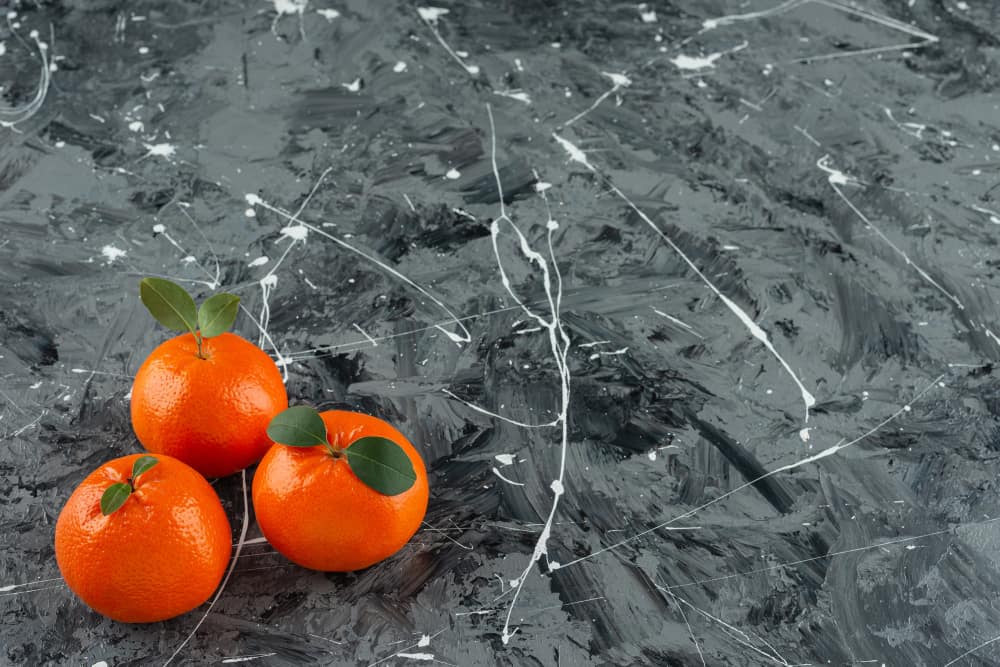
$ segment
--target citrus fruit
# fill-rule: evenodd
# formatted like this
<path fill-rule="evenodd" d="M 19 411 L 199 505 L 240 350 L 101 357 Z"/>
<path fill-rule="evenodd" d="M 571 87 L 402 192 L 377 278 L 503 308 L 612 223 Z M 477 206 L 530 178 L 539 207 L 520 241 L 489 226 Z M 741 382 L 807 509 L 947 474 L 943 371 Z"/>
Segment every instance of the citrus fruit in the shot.
<path fill-rule="evenodd" d="M 271 418 L 287 406 L 287 396 L 280 372 L 270 357 L 257 346 L 233 333 L 222 333 L 214 337 L 197 339 L 193 333 L 184 333 L 168 340 L 156 348 L 143 363 L 136 374 L 131 397 L 131 420 L 136 435 L 146 450 L 175 457 L 190 465 L 207 477 L 220 477 L 234 473 L 258 461 L 272 444 L 265 431 Z"/>
<path fill-rule="evenodd" d="M 418 529 L 426 513 L 429 491 L 425 467 L 417 450 L 395 427 L 375 417 L 348 411 L 326 411 L 320 414 L 298 405 L 276 416 L 268 432 L 275 438 L 293 445 L 277 444 L 267 452 L 256 470 L 252 486 L 253 504 L 258 523 L 268 543 L 294 563 L 316 570 L 346 572 L 367 568 L 399 551 Z M 274 429 L 281 419 L 296 412 L 311 413 L 315 420 L 290 424 L 283 433 Z"/>
<path fill-rule="evenodd" d="M 197 471 L 173 457 L 136 454 L 111 460 L 87 476 L 71 495 L 59 515 L 55 531 L 55 553 L 59 569 L 69 588 L 94 610 L 117 621 L 132 623 L 154 622 L 180 615 L 204 603 L 218 586 L 229 560 L 232 538 L 230 525 L 215 491 Z"/>

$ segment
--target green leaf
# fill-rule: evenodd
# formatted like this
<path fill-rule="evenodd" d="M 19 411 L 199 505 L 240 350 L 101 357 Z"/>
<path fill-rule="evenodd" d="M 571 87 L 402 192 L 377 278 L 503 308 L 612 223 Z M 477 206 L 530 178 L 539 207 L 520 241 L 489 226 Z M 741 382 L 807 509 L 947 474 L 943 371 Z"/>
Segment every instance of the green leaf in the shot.
<path fill-rule="evenodd" d="M 134 484 L 138 476 L 149 470 L 159 462 L 154 456 L 144 455 L 136 459 L 133 465 L 131 480 L 133 484 Z"/>
<path fill-rule="evenodd" d="M 391 496 L 400 494 L 412 487 L 416 480 L 416 475 L 411 461 L 403 449 L 394 441 L 381 437 L 363 437 L 350 444 L 344 451 L 352 471 L 363 483 L 379 493 Z"/>
<path fill-rule="evenodd" d="M 132 493 L 131 485 L 125 483 L 115 483 L 106 489 L 101 498 L 100 504 L 101 510 L 103 515 L 108 516 L 120 508 Z"/>
<path fill-rule="evenodd" d="M 327 433 L 325 424 L 319 414 L 312 408 L 308 406 L 295 406 L 287 409 L 275 416 L 267 427 L 267 434 L 274 442 L 290 446 L 301 447 L 309 447 L 325 444 L 327 440 Z"/>
<path fill-rule="evenodd" d="M 207 338 L 218 336 L 231 328 L 238 312 L 240 297 L 226 293 L 219 293 L 206 300 L 201 306 L 198 312 L 198 324 L 202 337 Z"/>
<path fill-rule="evenodd" d="M 163 325 L 172 330 L 196 332 L 197 324 L 197 315 L 195 302 L 184 288 L 170 281 L 158 278 L 147 277 L 140 280 L 140 296 L 142 301 L 154 318 Z"/>

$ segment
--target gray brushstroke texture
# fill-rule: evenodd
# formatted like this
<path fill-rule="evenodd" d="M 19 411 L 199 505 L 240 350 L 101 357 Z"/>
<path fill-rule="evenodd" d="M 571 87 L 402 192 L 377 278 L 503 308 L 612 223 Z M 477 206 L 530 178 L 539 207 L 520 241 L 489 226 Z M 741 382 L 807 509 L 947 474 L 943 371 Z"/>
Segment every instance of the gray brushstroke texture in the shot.
<path fill-rule="evenodd" d="M 457 346 L 432 325 L 455 327 L 437 306 L 378 267 L 310 233 L 276 270 L 268 331 L 291 362 L 287 389 L 295 400 L 367 411 L 395 422 L 420 447 L 433 478 L 428 524 L 399 555 L 362 573 L 328 576 L 291 566 L 265 543 L 249 543 L 216 607 L 173 664 L 202 665 L 255 655 L 250 665 L 410 665 L 395 653 L 427 653 L 450 665 L 699 665 L 708 665 L 819 664 L 943 665 L 1000 633 L 997 462 L 1000 388 L 992 371 L 1000 353 L 997 289 L 997 106 L 999 18 L 995 3 L 874 0 L 864 7 L 935 35 L 940 41 L 911 50 L 790 64 L 795 59 L 921 40 L 881 23 L 809 1 L 785 13 L 699 32 L 705 19 L 778 5 L 721 1 L 648 2 L 658 20 L 644 23 L 635 3 L 579 2 L 433 3 L 451 10 L 434 24 L 444 40 L 481 71 L 473 77 L 449 57 L 411 4 L 383 1 L 311 2 L 302 14 L 277 17 L 272 3 L 62 2 L 18 4 L 18 35 L 53 33 L 57 70 L 41 110 L 0 136 L 0 587 L 2 663 L 14 665 L 161 665 L 192 629 L 205 608 L 166 623 L 132 628 L 99 618 L 59 585 L 55 577 L 52 525 L 71 489 L 101 461 L 139 450 L 128 421 L 129 376 L 164 335 L 138 304 L 137 278 L 148 273 L 208 282 L 218 259 L 222 284 L 259 317 L 264 277 L 288 246 L 282 217 L 261 209 L 246 218 L 246 192 L 294 212 L 325 169 L 333 168 L 302 216 L 382 259 L 463 316 L 473 341 Z M 559 446 L 554 430 L 526 429 L 483 415 L 441 391 L 523 422 L 548 422 L 558 410 L 558 376 L 544 332 L 533 333 L 500 282 L 488 235 L 499 204 L 490 163 L 486 102 L 496 114 L 499 169 L 508 211 L 536 248 L 544 248 L 546 210 L 534 184 L 540 175 L 559 225 L 554 249 L 564 280 L 562 320 L 574 343 L 566 488 L 548 545 L 550 558 L 573 566 L 528 577 L 512 619 L 518 631 L 507 647 L 499 640 L 510 584 L 529 558 L 552 498 Z M 714 284 L 757 322 L 818 401 L 805 425 L 798 390 L 776 360 L 622 201 L 551 139 L 553 130 L 570 140 L 670 236 Z M 670 520 L 772 470 L 864 434 L 942 373 L 946 379 L 895 420 L 850 449 L 755 484 L 678 522 L 699 530 L 656 530 L 589 559 L 588 555 Z M 30 101 L 38 81 L 37 57 L 4 25 L 0 67 L 7 106 Z M 964 308 L 959 309 L 878 238 L 836 193 L 816 163 L 823 156 L 861 185 L 839 185 L 849 200 Z M 545 298 L 538 273 L 509 245 L 503 258 L 515 292 L 532 304 Z M 243 514 L 239 478 L 215 483 L 237 531 Z M 724 52 L 748 42 L 701 73 L 679 69 L 671 59 Z M 631 81 L 569 127 L 560 127 L 613 86 L 604 72 L 626 72 Z M 979 649 L 956 665 L 1000 665 L 1000 642 Z M 500 472 L 525 486 L 508 485 L 491 472 L 500 453 L 515 456 Z M 255 341 L 259 332 L 244 313 L 236 330 Z M 177 147 L 174 156 L 148 155 L 158 143 Z M 493 93 L 522 89 L 532 104 Z M 314 10 L 329 6 L 341 13 L 329 22 Z"/>

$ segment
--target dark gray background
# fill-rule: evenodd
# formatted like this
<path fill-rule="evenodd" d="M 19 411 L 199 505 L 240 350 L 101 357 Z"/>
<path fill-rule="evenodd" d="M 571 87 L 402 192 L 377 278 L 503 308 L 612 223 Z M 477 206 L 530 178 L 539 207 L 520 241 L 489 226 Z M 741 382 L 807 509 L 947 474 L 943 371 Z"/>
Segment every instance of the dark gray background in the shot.
<path fill-rule="evenodd" d="M 0 31 L 5 130 L 0 128 L 0 663 L 18 665 L 159 665 L 180 649 L 172 664 L 331 665 L 951 665 L 1000 664 L 1000 609 L 998 451 L 1000 324 L 996 303 L 1000 208 L 997 5 L 983 0 L 868 0 L 859 8 L 830 1 L 515 2 L 437 3 L 447 14 L 395 1 L 113 2 L 16 2 Z M 102 461 L 139 450 L 127 417 L 131 375 L 165 333 L 139 303 L 137 284 L 143 274 L 172 277 L 205 297 L 215 284 L 244 298 L 236 329 L 284 363 L 291 401 L 362 410 L 391 420 L 419 446 L 432 476 L 428 524 L 399 555 L 362 573 L 329 576 L 292 566 L 262 541 L 252 517 L 235 571 L 215 605 L 155 626 L 126 626 L 98 617 L 60 584 L 51 546 L 54 519 L 74 486 Z M 511 220 L 541 261 L 526 262 L 511 224 L 500 224 L 494 255 L 490 224 L 502 214 L 490 161 L 489 104 L 496 119 L 496 162 Z M 215 483 L 238 536 L 247 511 L 239 475 Z M 544 540 L 563 450 L 565 490 Z M 34 29 L 54 70 L 44 89 Z M 514 294 L 542 323 L 521 309 L 500 278 L 503 266 Z M 537 544 L 548 552 L 522 581 Z M 515 589 L 517 596 L 506 646 L 502 634 Z M 556 224 L 548 253 L 546 197 Z M 247 193 L 261 198 L 248 216 Z"/>

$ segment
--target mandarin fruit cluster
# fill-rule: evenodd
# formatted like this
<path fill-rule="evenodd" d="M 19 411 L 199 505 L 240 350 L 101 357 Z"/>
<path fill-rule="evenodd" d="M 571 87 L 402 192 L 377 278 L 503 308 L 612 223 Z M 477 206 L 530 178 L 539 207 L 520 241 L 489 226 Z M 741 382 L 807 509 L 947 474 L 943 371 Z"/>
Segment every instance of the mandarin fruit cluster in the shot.
<path fill-rule="evenodd" d="M 117 457 L 90 473 L 71 494 L 60 514 L 55 529 L 55 552 L 60 571 L 69 588 L 92 609 L 117 621 L 135 623 L 160 621 L 185 613 L 204 603 L 220 585 L 232 555 L 232 531 L 226 512 L 208 479 L 230 475 L 259 462 L 252 481 L 252 503 L 261 533 L 275 549 L 296 564 L 315 570 L 345 572 L 366 568 L 398 552 L 417 531 L 425 515 L 429 493 L 426 471 L 418 451 L 397 429 L 382 420 L 361 413 L 331 410 L 320 413 L 304 405 L 289 408 L 282 373 L 261 348 L 229 331 L 239 311 L 239 297 L 216 293 L 199 307 L 181 286 L 163 279 L 145 278 L 140 283 L 140 298 L 158 322 L 182 333 L 158 346 L 140 366 L 131 391 L 131 422 L 138 440 L 149 453 Z"/>

